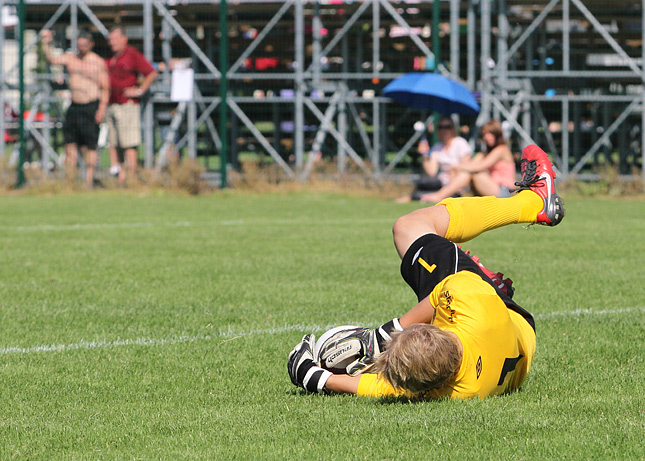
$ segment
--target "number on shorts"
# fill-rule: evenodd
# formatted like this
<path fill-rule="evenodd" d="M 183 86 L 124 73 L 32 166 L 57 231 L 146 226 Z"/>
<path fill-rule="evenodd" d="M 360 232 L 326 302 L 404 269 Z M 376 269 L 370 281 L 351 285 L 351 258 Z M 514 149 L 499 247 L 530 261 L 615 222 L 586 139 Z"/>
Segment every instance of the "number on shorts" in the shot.
<path fill-rule="evenodd" d="M 512 358 L 506 358 L 503 365 L 498 383 L 497 384 L 498 386 L 502 385 L 505 379 L 506 375 L 514 370 L 518 362 L 524 357 L 521 353 L 518 357 Z"/>

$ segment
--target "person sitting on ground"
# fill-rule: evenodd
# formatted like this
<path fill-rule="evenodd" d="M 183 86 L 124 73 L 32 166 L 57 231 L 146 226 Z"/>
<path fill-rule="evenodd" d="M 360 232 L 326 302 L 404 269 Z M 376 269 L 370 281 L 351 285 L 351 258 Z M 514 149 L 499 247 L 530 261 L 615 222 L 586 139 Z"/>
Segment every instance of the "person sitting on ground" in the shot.
<path fill-rule="evenodd" d="M 484 197 L 449 198 L 436 205 L 416 210 L 397 219 L 393 227 L 394 244 L 401 259 L 401 275 L 415 293 L 418 303 L 405 314 L 374 329 L 363 328 L 350 333 L 363 344 L 357 351 L 357 373 L 333 374 L 322 367 L 313 335 L 306 334 L 289 354 L 287 370 L 293 384 L 310 392 L 349 393 L 374 397 L 394 396 L 418 399 L 487 397 L 519 389 L 529 372 L 536 348 L 535 323 L 533 316 L 514 301 L 510 283 L 487 270 L 457 244 L 474 238 L 483 232 L 516 223 L 537 223 L 550 226 L 558 225 L 565 216 L 564 206 L 555 189 L 555 174 L 547 155 L 538 146 L 530 145 L 523 150 L 521 179 L 517 184 L 519 191 L 510 198 Z M 348 343 L 340 338 L 334 342 L 344 349 Z"/>
<path fill-rule="evenodd" d="M 436 191 L 447 185 L 451 180 L 450 170 L 459 165 L 472 155 L 472 150 L 468 142 L 463 138 L 456 135 L 456 129 L 451 117 L 445 116 L 439 120 L 438 129 L 439 141 L 430 149 L 427 140 L 423 139 L 419 144 L 418 149 L 423 158 L 424 175 L 416 184 L 411 196 L 406 196 L 398 199 L 399 204 L 414 200 L 420 200 L 425 193 Z"/>
<path fill-rule="evenodd" d="M 501 123 L 496 120 L 492 120 L 483 125 L 481 133 L 486 146 L 486 152 L 478 154 L 455 167 L 450 182 L 435 192 L 424 194 L 420 197 L 421 201 L 435 203 L 452 196 L 469 185 L 474 195 L 485 196 L 508 197 L 515 181 L 516 171 L 513 156 L 504 138 Z"/>

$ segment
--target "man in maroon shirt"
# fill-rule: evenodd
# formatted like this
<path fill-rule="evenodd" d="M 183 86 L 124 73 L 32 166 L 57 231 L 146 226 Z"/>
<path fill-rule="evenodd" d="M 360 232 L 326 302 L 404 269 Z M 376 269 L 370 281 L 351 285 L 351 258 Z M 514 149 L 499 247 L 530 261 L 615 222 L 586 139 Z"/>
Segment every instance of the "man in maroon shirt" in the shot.
<path fill-rule="evenodd" d="M 128 44 L 128 38 L 121 27 L 116 26 L 112 29 L 109 35 L 109 43 L 114 55 L 106 60 L 111 88 L 108 110 L 106 116 L 109 128 L 110 157 L 112 166 L 111 173 L 118 174 L 119 182 L 124 182 L 126 177 L 126 171 L 123 167 L 123 162 L 134 178 L 137 166 L 138 156 L 137 148 L 141 142 L 140 109 L 139 101 L 141 97 L 148 89 L 157 75 L 156 71 L 140 52 Z M 144 78 L 139 81 L 140 75 Z"/>

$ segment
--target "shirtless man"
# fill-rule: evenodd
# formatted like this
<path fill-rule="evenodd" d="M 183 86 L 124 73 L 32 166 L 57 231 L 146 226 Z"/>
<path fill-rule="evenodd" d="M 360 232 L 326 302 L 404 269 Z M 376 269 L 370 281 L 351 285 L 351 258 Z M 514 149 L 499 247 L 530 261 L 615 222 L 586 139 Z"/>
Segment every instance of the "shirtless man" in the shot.
<path fill-rule="evenodd" d="M 63 130 L 66 156 L 66 163 L 68 174 L 74 175 L 77 164 L 77 158 L 79 147 L 85 154 L 87 168 L 86 181 L 87 187 L 92 187 L 97 160 L 97 144 L 99 132 L 99 125 L 104 120 L 110 92 L 110 88 L 107 70 L 104 60 L 92 51 L 94 44 L 91 34 L 83 31 L 79 33 L 77 40 L 78 53 L 67 52 L 59 56 L 54 56 L 51 50 L 52 34 L 51 30 L 42 30 L 41 37 L 46 58 L 52 65 L 65 65 L 69 74 L 69 88 L 71 92 L 72 102 L 66 114 Z"/>

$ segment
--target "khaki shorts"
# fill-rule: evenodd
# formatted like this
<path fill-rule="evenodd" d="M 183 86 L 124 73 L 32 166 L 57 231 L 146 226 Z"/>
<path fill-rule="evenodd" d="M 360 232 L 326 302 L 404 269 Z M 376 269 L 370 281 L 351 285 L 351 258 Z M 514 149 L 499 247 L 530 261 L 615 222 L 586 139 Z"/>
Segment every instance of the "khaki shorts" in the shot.
<path fill-rule="evenodd" d="M 136 103 L 128 103 L 124 104 L 110 104 L 106 112 L 106 117 L 109 129 L 108 140 L 110 146 L 120 149 L 137 148 L 141 143 L 140 105 Z"/>

